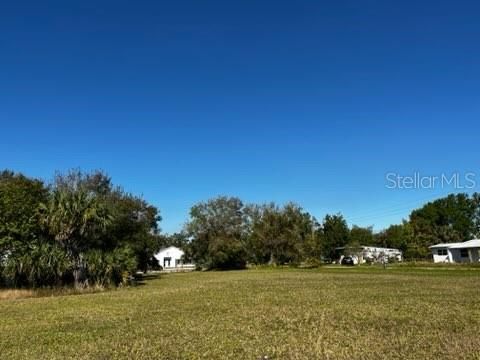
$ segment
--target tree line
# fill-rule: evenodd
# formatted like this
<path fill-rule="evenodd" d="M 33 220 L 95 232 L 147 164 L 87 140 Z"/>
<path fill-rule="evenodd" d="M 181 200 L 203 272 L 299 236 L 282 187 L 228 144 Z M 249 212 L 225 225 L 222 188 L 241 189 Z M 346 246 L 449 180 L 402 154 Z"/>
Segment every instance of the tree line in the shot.
<path fill-rule="evenodd" d="M 340 214 L 327 214 L 321 222 L 293 202 L 280 206 L 273 203 L 261 205 L 253 204 L 245 204 L 237 197 L 220 197 L 194 205 L 190 212 L 190 219 L 185 227 L 183 247 L 186 249 L 187 257 L 202 267 L 224 269 L 245 267 L 247 263 L 258 264 L 317 264 L 334 260 L 339 256 L 337 249 L 343 247 L 374 246 L 402 249 L 405 259 L 428 259 L 430 255 L 429 246 L 442 242 L 456 242 L 468 240 L 480 235 L 480 195 L 454 194 L 429 203 L 411 213 L 408 220 L 404 220 L 401 224 L 396 224 L 374 234 L 373 227 L 348 226 L 346 219 Z"/>
<path fill-rule="evenodd" d="M 114 185 L 109 176 L 100 171 L 85 173 L 75 170 L 65 174 L 57 173 L 49 183 L 10 171 L 0 172 L 0 286 L 54 286 L 73 285 L 79 287 L 95 285 L 107 286 L 126 284 L 135 272 L 158 268 L 154 255 L 163 246 L 174 245 L 184 249 L 186 258 L 204 269 L 223 269 L 242 268 L 249 264 L 319 264 L 337 259 L 339 247 L 365 245 L 397 248 L 403 251 L 406 259 L 426 259 L 430 253 L 428 247 L 436 243 L 464 241 L 480 235 L 480 195 L 455 194 L 429 203 L 411 213 L 407 220 L 374 234 L 373 227 L 348 226 L 346 219 L 340 214 L 328 214 L 320 221 L 296 204 L 246 204 L 239 198 L 222 196 L 196 204 L 191 208 L 188 222 L 180 233 L 169 235 L 159 233 L 160 211 L 141 197 L 133 195 Z"/>

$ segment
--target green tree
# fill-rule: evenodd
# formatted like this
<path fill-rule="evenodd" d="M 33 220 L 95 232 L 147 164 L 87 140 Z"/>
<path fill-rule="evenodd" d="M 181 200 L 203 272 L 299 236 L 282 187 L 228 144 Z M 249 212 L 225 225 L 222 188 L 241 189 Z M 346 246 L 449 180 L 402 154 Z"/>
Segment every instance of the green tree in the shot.
<path fill-rule="evenodd" d="M 113 220 L 110 224 L 104 241 L 110 249 L 120 246 L 129 246 L 133 251 L 136 257 L 139 270 L 146 271 L 150 268 L 155 266 L 156 261 L 153 256 L 162 246 L 162 239 L 159 235 L 160 230 L 158 224 L 161 220 L 159 213 L 157 208 L 149 204 L 145 200 L 129 194 L 126 194 L 122 191 L 116 191 L 107 196 L 107 204 L 113 216 Z"/>
<path fill-rule="evenodd" d="M 413 246 L 413 239 L 411 227 L 408 222 L 404 221 L 402 224 L 392 225 L 375 235 L 375 242 L 378 246 L 391 248 L 395 248 L 399 249 L 405 254 L 409 248 L 409 246 Z"/>
<path fill-rule="evenodd" d="M 341 214 L 335 215 L 326 215 L 323 222 L 322 226 L 323 238 L 323 254 L 326 259 L 333 260 L 336 258 L 336 248 L 345 246 L 349 243 L 350 237 L 350 231 L 348 227 L 347 222 Z"/>
<path fill-rule="evenodd" d="M 472 199 L 466 194 L 452 194 L 447 197 L 431 202 L 419 209 L 412 212 L 410 216 L 410 223 L 412 227 L 413 235 L 413 244 L 410 244 L 417 249 L 418 256 L 425 257 L 429 255 L 428 246 L 441 242 L 462 242 L 470 239 L 477 235 L 478 229 L 477 219 L 479 209 L 476 194 Z"/>
<path fill-rule="evenodd" d="M 250 226 L 249 243 L 249 251 L 251 260 L 258 264 L 267 263 L 276 264 L 285 261 L 288 256 L 286 252 L 291 252 L 292 248 L 289 243 L 288 235 L 286 234 L 285 227 L 286 223 L 278 206 L 273 203 L 260 206 L 256 205 L 249 205 L 247 212 L 249 215 Z"/>
<path fill-rule="evenodd" d="M 314 218 L 300 207 L 292 203 L 287 204 L 281 208 L 272 203 L 260 206 L 254 205 L 248 206 L 249 222 L 249 248 L 251 256 L 253 262 L 258 263 L 281 264 L 299 262 L 308 257 L 316 257 L 317 243 L 317 239 Z"/>
<path fill-rule="evenodd" d="M 480 237 L 480 194 L 478 193 L 474 193 L 471 198 L 471 200 L 475 209 L 473 219 L 474 226 L 473 227 L 473 234 L 476 238 Z"/>
<path fill-rule="evenodd" d="M 16 174 L 10 171 L 4 171 L 0 173 L 0 258 L 7 253 L 11 254 L 21 250 L 31 242 L 41 237 L 42 233 L 39 223 L 38 211 L 41 203 L 46 201 L 48 195 L 48 191 L 41 180 L 30 179 L 21 174 Z"/>
<path fill-rule="evenodd" d="M 364 246 L 373 245 L 375 241 L 374 239 L 373 228 L 371 227 L 361 227 L 354 225 L 350 231 L 350 244 L 356 244 L 362 246 Z"/>
<path fill-rule="evenodd" d="M 287 227 L 290 238 L 294 245 L 294 252 L 291 261 L 298 263 L 307 259 L 313 259 L 320 260 L 318 249 L 319 244 L 318 230 L 317 232 L 318 225 L 314 217 L 297 205 L 290 202 L 285 205 L 283 211 L 284 216 L 286 217 Z"/>
<path fill-rule="evenodd" d="M 54 185 L 57 190 L 73 191 L 77 189 L 81 189 L 94 196 L 97 202 L 106 209 L 111 216 L 111 220 L 107 225 L 107 230 L 90 239 L 90 248 L 96 248 L 111 252 L 118 248 L 130 248 L 135 256 L 138 269 L 145 272 L 150 268 L 157 266 L 154 254 L 161 248 L 162 240 L 159 235 L 160 231 L 158 224 L 162 220 L 158 209 L 141 198 L 125 192 L 122 188 L 113 186 L 111 179 L 106 173 L 98 170 L 88 173 L 81 172 L 80 170 L 74 169 L 65 174 L 57 173 L 54 180 Z"/>
<path fill-rule="evenodd" d="M 168 235 L 166 235 L 162 236 L 162 247 L 174 246 L 184 250 L 185 249 L 189 246 L 189 239 L 188 234 L 187 234 L 183 231 Z"/>
<path fill-rule="evenodd" d="M 55 189 L 48 202 L 41 205 L 41 217 L 42 223 L 47 231 L 52 235 L 55 240 L 66 252 L 73 263 L 73 270 L 74 282 L 76 287 L 80 286 L 84 272 L 84 266 L 81 255 L 90 248 L 92 247 L 92 242 L 104 232 L 111 218 L 106 209 L 102 204 L 98 202 L 96 197 L 91 193 L 82 188 L 72 189 L 63 189 Z"/>
<path fill-rule="evenodd" d="M 246 236 L 246 226 L 244 210 L 244 205 L 240 199 L 233 197 L 226 197 L 222 196 L 208 201 L 199 203 L 193 206 L 190 211 L 190 219 L 186 226 L 186 232 L 192 239 L 188 251 L 188 255 L 200 266 L 210 269 L 222 269 L 245 268 L 247 257 L 245 240 Z"/>

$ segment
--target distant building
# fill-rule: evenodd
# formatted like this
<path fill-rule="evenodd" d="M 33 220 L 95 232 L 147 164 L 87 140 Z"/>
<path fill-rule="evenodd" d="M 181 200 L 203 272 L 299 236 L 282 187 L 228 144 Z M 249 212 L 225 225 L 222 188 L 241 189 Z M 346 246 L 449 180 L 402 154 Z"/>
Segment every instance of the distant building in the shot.
<path fill-rule="evenodd" d="M 154 256 L 162 267 L 163 271 L 173 272 L 174 271 L 183 271 L 192 270 L 196 268 L 193 264 L 185 263 L 184 260 L 184 251 L 181 249 L 174 246 L 170 246 L 162 249 L 156 254 Z"/>
<path fill-rule="evenodd" d="M 393 262 L 399 262 L 403 261 L 403 254 L 401 250 L 392 248 L 388 248 L 368 246 L 361 246 L 357 247 L 342 247 L 336 249 L 340 257 L 340 261 L 345 256 L 356 256 L 356 262 L 360 264 L 369 262 L 372 263 Z"/>
<path fill-rule="evenodd" d="M 480 262 L 480 239 L 475 239 L 464 242 L 458 243 L 443 243 L 431 246 L 430 246 L 433 256 L 434 263 L 476 263 Z"/>

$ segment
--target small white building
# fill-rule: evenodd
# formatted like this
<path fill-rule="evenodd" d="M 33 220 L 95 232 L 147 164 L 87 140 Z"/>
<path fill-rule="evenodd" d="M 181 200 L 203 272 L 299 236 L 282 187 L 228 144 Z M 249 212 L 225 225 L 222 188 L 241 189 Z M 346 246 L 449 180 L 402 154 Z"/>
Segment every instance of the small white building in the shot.
<path fill-rule="evenodd" d="M 363 262 L 382 262 L 385 257 L 385 261 L 390 261 L 403 262 L 403 254 L 401 250 L 393 248 L 374 247 L 370 246 L 364 246 L 362 255 L 363 259 Z"/>
<path fill-rule="evenodd" d="M 174 246 L 170 246 L 162 249 L 156 254 L 154 256 L 158 261 L 160 265 L 164 271 L 181 271 L 192 270 L 196 267 L 192 264 L 185 263 L 183 258 L 184 254 L 183 250 L 179 248 Z"/>
<path fill-rule="evenodd" d="M 344 255 L 355 256 L 354 261 L 361 264 L 369 262 L 370 263 L 381 263 L 385 261 L 388 262 L 399 262 L 403 261 L 403 254 L 401 250 L 392 248 L 388 248 L 369 246 L 362 246 L 358 247 L 341 247 L 336 249 L 342 256 L 340 259 L 340 263 Z"/>
<path fill-rule="evenodd" d="M 476 263 L 480 262 L 480 239 L 474 239 L 465 242 L 459 243 L 446 243 L 430 246 L 433 256 L 434 263 Z"/>

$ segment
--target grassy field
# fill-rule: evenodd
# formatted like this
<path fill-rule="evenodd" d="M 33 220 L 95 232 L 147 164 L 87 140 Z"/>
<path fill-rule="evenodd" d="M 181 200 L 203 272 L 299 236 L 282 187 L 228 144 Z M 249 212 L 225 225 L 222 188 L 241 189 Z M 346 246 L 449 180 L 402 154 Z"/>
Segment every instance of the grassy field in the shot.
<path fill-rule="evenodd" d="M 0 300 L 0 359 L 259 359 L 266 356 L 273 359 L 480 359 L 480 269 L 451 268 L 443 269 L 402 268 L 384 270 L 375 268 L 322 269 L 318 270 L 260 270 L 174 274 L 147 280 L 140 286 L 92 294 Z"/>

